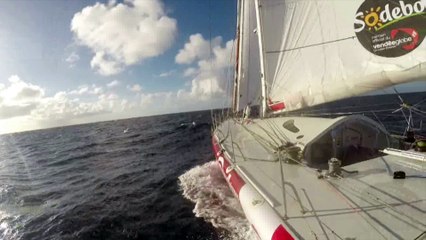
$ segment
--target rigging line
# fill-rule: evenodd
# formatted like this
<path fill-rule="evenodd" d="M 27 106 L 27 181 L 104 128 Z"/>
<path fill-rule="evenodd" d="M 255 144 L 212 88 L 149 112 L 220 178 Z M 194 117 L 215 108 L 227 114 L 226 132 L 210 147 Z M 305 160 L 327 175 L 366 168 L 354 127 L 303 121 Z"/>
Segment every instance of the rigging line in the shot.
<path fill-rule="evenodd" d="M 317 46 L 324 45 L 341 41 L 343 41 L 351 39 L 355 39 L 357 37 L 355 36 L 350 36 L 352 37 L 341 38 L 343 39 L 338 39 L 330 41 L 328 41 L 320 43 L 313 44 L 304 46 L 287 49 L 278 50 L 272 51 L 266 51 L 267 54 L 272 53 L 278 53 L 285 52 L 302 49 Z"/>
<path fill-rule="evenodd" d="M 355 184 L 348 182 L 351 180 L 340 177 L 338 178 L 342 180 L 343 184 L 344 183 L 346 182 L 347 188 L 351 189 L 355 192 L 361 195 L 365 195 L 367 196 L 372 200 L 382 204 L 387 207 L 394 211 L 394 212 L 403 216 L 404 216 L 409 219 L 413 222 L 421 226 L 425 227 L 426 225 L 414 218 L 407 214 L 405 214 L 394 207 L 385 201 L 381 199 L 375 195 L 367 191 L 362 191 L 352 186 Z"/>
<path fill-rule="evenodd" d="M 380 203 L 376 206 L 386 209 L 386 208 L 387 206 L 382 203 L 378 202 L 375 198 L 365 199 L 366 198 L 361 195 L 366 191 L 359 190 L 355 188 L 348 183 L 344 184 L 341 185 L 343 191 L 343 189 L 344 189 L 349 192 L 353 190 L 360 195 L 358 195 L 354 194 L 354 196 L 361 200 L 366 202 L 367 203 L 371 204 L 371 206 L 374 206 L 374 203 Z M 394 218 L 399 220 L 413 227 L 414 228 L 421 229 L 412 222 L 407 221 L 407 219 L 402 219 L 402 217 L 407 215 L 400 215 L 397 211 L 396 213 L 388 212 L 389 208 L 388 211 L 384 210 L 386 212 Z M 393 205 L 398 206 L 410 205 L 410 202 L 406 203 L 400 201 L 400 203 L 393 203 Z M 368 191 L 366 193 L 371 195 L 375 195 L 373 194 L 368 192 Z M 375 197 L 379 199 L 376 195 Z M 394 209 L 390 209 L 391 210 L 393 210 Z"/>
<path fill-rule="evenodd" d="M 368 113 L 372 112 L 379 113 L 385 112 L 392 113 L 392 111 L 395 109 L 393 108 L 391 109 L 373 110 L 352 111 L 346 112 L 339 111 L 331 112 L 314 111 L 302 112 L 294 112 L 294 114 L 301 114 L 299 115 L 309 114 L 314 115 L 312 114 L 322 115 L 328 115 L 342 114 L 340 115 L 349 114 L 364 113 Z M 395 114 L 392 114 L 392 116 L 395 116 Z"/>
<path fill-rule="evenodd" d="M 273 145 L 272 146 L 271 142 L 259 135 L 252 131 L 242 124 L 241 123 L 242 128 L 247 131 L 250 135 L 252 135 L 255 140 L 266 150 L 272 153 L 270 149 L 274 149 L 277 147 Z M 255 122 L 254 124 L 256 124 Z"/>
<path fill-rule="evenodd" d="M 338 107 L 334 106 L 333 109 L 338 110 L 348 109 L 359 108 L 366 108 L 371 109 L 369 108 L 380 106 L 384 106 L 389 105 L 394 106 L 397 104 L 393 103 L 381 103 L 379 104 L 373 104 L 358 106 L 360 105 L 346 106 L 342 106 Z M 325 110 L 320 108 L 318 109 L 311 109 L 310 112 L 313 112 Z"/>
<path fill-rule="evenodd" d="M 274 127 L 270 121 L 269 120 L 265 120 L 265 122 L 272 131 L 272 132 L 275 136 L 277 139 L 281 141 L 281 145 L 282 144 L 282 140 L 280 136 L 277 132 L 275 128 L 274 130 Z M 284 138 L 284 140 L 288 142 L 288 141 L 289 140 Z M 278 144 L 280 144 L 279 142 Z"/>
<path fill-rule="evenodd" d="M 384 235 L 372 222 L 371 217 L 364 208 L 359 205 L 351 199 L 345 194 L 332 182 L 328 180 L 325 182 L 329 183 L 326 185 L 331 189 L 344 201 L 352 208 L 353 212 L 357 214 L 366 221 L 366 223 L 370 225 L 383 239 L 388 239 Z M 363 213 L 365 214 L 361 214 L 361 212 Z M 370 218 L 366 217 L 369 216 Z"/>
<path fill-rule="evenodd" d="M 253 161 L 264 162 L 268 162 L 273 163 L 271 162 L 276 162 L 279 160 L 274 160 L 262 159 L 258 158 L 248 157 L 245 156 L 241 153 L 241 155 L 236 154 L 233 156 L 237 157 L 244 158 L 242 159 L 249 161 L 247 160 Z M 234 142 L 233 144 L 236 144 L 234 145 L 239 146 L 238 144 Z M 241 152 L 243 151 L 239 151 Z"/>
<path fill-rule="evenodd" d="M 287 202 L 285 186 L 285 180 L 283 166 L 282 161 L 283 161 L 281 152 L 279 152 L 279 161 L 281 180 L 282 188 L 283 206 L 284 214 L 284 218 L 285 220 L 288 219 L 287 210 Z"/>
<path fill-rule="evenodd" d="M 412 110 L 413 112 L 417 112 L 426 114 L 426 112 L 418 109 L 419 108 L 413 108 Z"/>
<path fill-rule="evenodd" d="M 320 113 L 301 113 L 301 115 L 306 116 L 313 116 L 330 115 L 344 115 L 355 114 L 368 113 L 372 111 L 358 111 L 356 112 L 338 112 Z M 393 110 L 395 109 L 386 109 L 384 110 L 378 110 L 373 112 L 388 112 Z"/>
<path fill-rule="evenodd" d="M 233 142 L 234 143 L 232 131 L 230 129 L 229 124 L 230 126 L 230 122 L 228 119 L 228 130 L 230 134 L 231 143 L 232 153 L 235 157 L 235 150 L 234 146 Z"/>
<path fill-rule="evenodd" d="M 272 135 L 272 133 L 268 132 L 267 129 L 266 129 L 262 126 L 259 124 L 256 125 L 261 129 L 261 130 L 265 132 L 265 133 L 270 139 L 271 140 L 277 145 L 272 147 L 279 147 L 280 145 L 280 143 L 275 140 Z"/>
<path fill-rule="evenodd" d="M 412 112 L 422 117 L 426 117 L 426 115 L 419 113 L 415 111 Z"/>
<path fill-rule="evenodd" d="M 381 109 L 373 110 L 367 109 L 368 110 L 363 110 L 355 111 L 361 113 L 374 111 L 375 112 L 390 112 L 394 110 L 394 108 L 390 108 L 386 109 Z M 315 110 L 303 112 L 301 113 L 316 113 L 321 114 L 325 112 L 321 112 L 326 109 L 318 109 L 320 110 Z M 351 108 L 336 108 L 335 110 L 351 109 L 355 109 L 358 107 L 355 107 Z M 328 112 L 331 113 L 339 113 L 339 111 L 335 111 L 333 112 Z M 348 113 L 346 112 L 344 112 L 340 111 L 340 112 L 344 113 Z M 349 112 L 352 113 L 354 112 Z"/>
<path fill-rule="evenodd" d="M 303 188 L 301 189 L 304 194 L 306 199 L 312 210 L 312 212 L 314 216 L 318 222 L 321 229 L 323 233 L 327 239 L 328 240 L 329 240 L 328 234 L 326 232 L 323 226 L 323 223 L 318 216 L 317 212 L 314 207 L 310 199 L 307 194 L 306 190 Z M 337 235 L 337 237 L 338 237 L 343 240 L 344 239 L 339 236 L 333 231 L 331 232 Z M 309 222 L 308 224 L 309 228 L 310 228 Z M 313 232 L 311 228 L 311 232 Z"/>
<path fill-rule="evenodd" d="M 290 142 L 290 140 L 283 131 L 281 131 L 279 126 L 278 126 L 276 122 L 272 122 L 272 124 L 275 128 L 281 135 L 283 138 L 284 139 L 288 142 Z"/>
<path fill-rule="evenodd" d="M 233 73 L 235 76 L 235 71 L 231 71 L 232 68 L 228 67 L 227 70 L 227 79 L 226 84 L 227 82 L 226 91 L 228 97 L 224 99 L 227 100 L 225 99 L 232 100 L 231 101 L 231 105 L 233 105 L 234 97 L 233 89 L 234 83 L 234 78 Z M 234 56 L 236 59 L 236 56 L 233 55 L 236 54 L 236 41 L 233 41 L 232 47 L 232 51 L 229 57 L 229 64 L 231 67 L 233 62 Z M 229 118 L 229 111 L 227 111 L 227 114 Z M 236 33 L 235 36 L 236 39 L 238 37 Z M 223 106 L 224 108 L 225 106 L 225 100 Z M 229 98 L 229 96 L 232 96 L 232 98 L 230 99 Z M 230 107 L 233 108 L 233 106 Z"/>
<path fill-rule="evenodd" d="M 371 111 L 371 112 L 375 117 L 377 121 L 381 124 L 383 128 L 387 130 L 385 126 L 380 120 L 377 116 L 374 111 Z"/>
<path fill-rule="evenodd" d="M 373 198 L 366 199 L 366 198 L 361 196 L 364 194 L 360 193 L 365 191 L 358 190 L 355 188 L 350 186 L 350 184 L 345 181 L 341 182 L 346 184 L 340 184 L 341 190 L 348 191 L 346 192 L 352 194 L 357 198 L 371 205 L 373 207 L 375 202 L 380 204 L 376 206 L 380 206 L 385 210 L 382 210 L 394 218 L 409 225 L 414 228 L 421 229 L 417 224 L 417 226 L 412 222 L 407 221 L 407 219 L 403 220 L 403 216 L 407 217 L 407 215 L 399 215 L 399 213 L 393 209 L 386 209 L 387 206 L 382 203 L 381 203 Z M 361 207 L 357 205 L 361 210 L 363 212 L 367 214 L 368 210 L 365 209 L 365 207 Z M 398 234 L 395 232 L 390 231 L 390 229 L 385 229 L 391 233 Z M 343 194 L 343 192 L 342 191 L 343 196 L 344 196 L 349 199 L 349 198 L 347 194 Z M 400 206 L 405 205 L 402 203 L 398 205 Z M 394 213 L 393 212 L 388 210 L 393 210 L 395 211 Z M 349 200 L 353 202 L 354 200 L 351 199 Z M 356 193 L 351 193 L 351 190 L 352 191 Z M 368 193 L 366 194 L 372 194 L 370 193 L 366 192 Z M 357 193 L 358 195 L 354 194 Z M 376 198 L 378 198 L 377 195 Z"/>
<path fill-rule="evenodd" d="M 415 107 L 421 104 L 426 101 L 426 98 L 417 103 L 412 106 L 413 107 Z"/>
<path fill-rule="evenodd" d="M 210 69 L 211 72 L 213 69 L 211 58 L 212 58 L 212 47 L 211 40 L 212 42 L 211 35 L 211 23 L 212 25 L 211 18 L 211 0 L 209 0 L 208 3 L 208 7 L 209 9 L 208 14 L 209 24 L 208 22 L 209 36 L 209 57 L 210 65 L 209 63 Z M 213 95 L 212 90 L 212 79 L 210 79 L 210 98 L 211 100 Z M 211 112 L 211 118 L 213 118 L 213 102 L 210 104 L 212 104 L 210 114 Z"/>
<path fill-rule="evenodd" d="M 241 126 L 249 132 L 254 137 L 256 141 L 261 142 L 258 140 L 256 140 L 256 136 L 261 140 L 263 140 L 270 148 L 274 149 L 279 146 L 279 143 L 277 143 L 268 131 L 261 126 L 255 122 L 253 122 L 253 125 L 255 125 L 259 128 L 265 132 L 265 133 L 270 139 L 267 139 L 261 136 L 253 131 L 249 130 L 248 128 L 243 125 L 245 124 L 241 124 Z M 276 146 L 272 144 L 270 140 L 272 140 L 276 145 Z M 266 147 L 265 145 L 264 147 Z"/>
<path fill-rule="evenodd" d="M 413 240 L 418 240 L 423 239 L 423 237 L 421 237 L 426 235 L 426 231 L 424 231 L 418 236 Z"/>
<path fill-rule="evenodd" d="M 277 139 L 281 141 L 281 144 L 276 147 L 278 148 L 285 143 L 289 143 L 291 142 L 289 138 L 281 131 L 280 130 L 274 121 L 272 121 L 266 120 L 265 122 L 267 123 L 272 130 L 275 135 L 276 135 Z"/>

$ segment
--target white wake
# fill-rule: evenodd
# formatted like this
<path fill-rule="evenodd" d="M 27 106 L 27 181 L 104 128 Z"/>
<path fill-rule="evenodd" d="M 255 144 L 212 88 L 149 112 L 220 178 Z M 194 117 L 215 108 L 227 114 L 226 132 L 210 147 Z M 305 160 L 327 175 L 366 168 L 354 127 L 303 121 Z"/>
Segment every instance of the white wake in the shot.
<path fill-rule="evenodd" d="M 224 232 L 223 239 L 237 240 L 242 239 L 257 239 L 256 235 L 250 226 L 249 222 L 247 221 L 239 203 L 230 190 L 221 172 L 219 167 L 214 160 L 203 165 L 194 167 L 179 177 L 180 182 L 180 186 L 183 192 L 184 197 L 195 203 L 194 212 L 197 217 L 202 217 L 205 221 L 209 222 L 216 228 Z"/>

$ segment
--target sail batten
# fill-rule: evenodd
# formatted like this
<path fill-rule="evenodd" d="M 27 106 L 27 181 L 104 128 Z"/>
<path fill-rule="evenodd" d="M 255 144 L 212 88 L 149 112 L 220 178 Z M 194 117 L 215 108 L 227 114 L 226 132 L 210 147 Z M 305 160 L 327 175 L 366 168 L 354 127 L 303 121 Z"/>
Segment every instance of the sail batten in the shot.
<path fill-rule="evenodd" d="M 337 42 L 346 40 L 350 40 L 356 38 L 356 36 L 350 36 L 345 38 L 333 40 L 325 42 L 318 43 L 304 46 L 296 47 L 290 49 L 274 50 L 270 50 L 266 51 L 267 54 L 272 53 L 279 53 L 284 52 L 297 50 L 305 48 L 313 47 L 321 45 L 324 45 Z"/>

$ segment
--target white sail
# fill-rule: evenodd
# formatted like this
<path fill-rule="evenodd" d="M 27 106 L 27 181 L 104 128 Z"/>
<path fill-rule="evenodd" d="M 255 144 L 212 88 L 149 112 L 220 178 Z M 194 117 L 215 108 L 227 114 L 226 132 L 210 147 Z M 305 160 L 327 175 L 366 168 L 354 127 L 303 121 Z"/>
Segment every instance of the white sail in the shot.
<path fill-rule="evenodd" d="M 268 98 L 274 101 L 284 101 L 287 110 L 293 110 L 349 97 L 384 88 L 393 85 L 406 82 L 422 80 L 426 81 L 426 41 L 421 42 L 417 48 L 405 55 L 396 57 L 385 57 L 374 54 L 367 50 L 360 42 L 356 35 L 356 31 L 369 27 L 360 21 L 369 11 L 359 13 L 359 8 L 364 1 L 360 0 L 260 0 L 260 8 L 265 60 L 265 75 L 268 85 Z M 382 18 L 396 17 L 392 14 L 396 12 L 398 17 L 403 17 L 408 10 L 423 16 L 422 28 L 425 29 L 425 18 L 426 0 L 412 1 L 396 1 L 391 4 L 402 4 L 399 10 L 390 11 L 399 6 L 392 6 L 386 10 L 386 6 L 379 8 L 371 8 L 371 12 L 377 11 L 377 16 L 381 17 L 371 31 L 378 27 L 382 26 Z M 411 8 L 406 6 L 410 4 Z M 423 40 L 424 36 L 419 41 Z"/>
<path fill-rule="evenodd" d="M 237 102 L 237 110 L 241 110 L 248 105 L 257 104 L 260 94 L 260 74 L 259 51 L 258 42 L 256 32 L 256 17 L 254 1 L 243 1 L 240 2 L 241 10 L 241 15 L 239 21 L 240 30 L 239 45 L 239 65 L 237 71 L 238 90 L 237 93 L 239 96 Z"/>

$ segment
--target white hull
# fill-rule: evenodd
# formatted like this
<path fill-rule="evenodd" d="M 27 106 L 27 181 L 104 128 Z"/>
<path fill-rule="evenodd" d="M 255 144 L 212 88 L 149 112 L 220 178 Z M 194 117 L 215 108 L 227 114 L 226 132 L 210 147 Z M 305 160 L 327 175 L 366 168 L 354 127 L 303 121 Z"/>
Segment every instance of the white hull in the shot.
<path fill-rule="evenodd" d="M 354 116 L 343 118 L 331 119 L 297 118 L 286 117 L 269 119 L 255 120 L 248 124 L 242 124 L 231 119 L 224 122 L 214 131 L 213 144 L 217 160 L 227 181 L 239 200 L 247 218 L 261 239 L 409 239 L 424 238 L 426 211 L 426 163 L 396 156 L 373 156 L 368 160 L 361 160 L 343 151 L 356 134 L 360 134 L 359 144 L 362 148 L 369 144 L 373 149 L 392 144 L 379 127 L 373 121 L 360 117 Z M 359 171 L 355 173 L 343 173 L 338 177 L 330 177 L 319 174 L 318 169 L 324 169 L 322 164 L 315 163 L 322 157 L 327 157 L 330 152 L 324 150 L 330 148 L 327 135 L 336 135 L 334 129 L 340 129 L 333 141 L 341 141 L 333 154 L 341 156 L 346 161 L 355 161 L 342 165 L 346 171 Z M 301 162 L 297 164 L 278 160 L 276 151 L 283 142 L 293 142 L 300 150 L 299 155 Z M 291 120 L 299 130 L 295 133 L 281 126 Z M 394 171 L 404 171 L 407 177 L 403 179 L 392 179 Z M 280 153 L 285 156 L 287 150 Z"/>
<path fill-rule="evenodd" d="M 243 210 L 247 218 L 258 235 L 262 239 L 293 239 L 287 229 L 284 227 L 285 225 L 280 216 L 275 211 L 255 189 L 252 184 L 246 184 L 246 181 L 251 181 L 246 177 L 243 179 L 237 171 L 232 166 L 230 162 L 229 157 L 224 154 L 216 136 L 214 136 L 212 141 L 214 148 L 216 159 L 220 166 L 222 172 L 230 187 L 234 194 L 239 200 Z"/>

